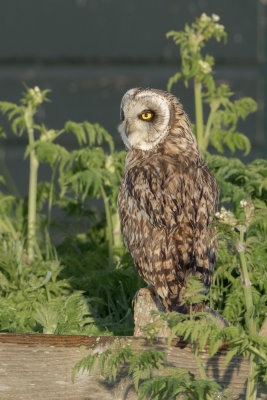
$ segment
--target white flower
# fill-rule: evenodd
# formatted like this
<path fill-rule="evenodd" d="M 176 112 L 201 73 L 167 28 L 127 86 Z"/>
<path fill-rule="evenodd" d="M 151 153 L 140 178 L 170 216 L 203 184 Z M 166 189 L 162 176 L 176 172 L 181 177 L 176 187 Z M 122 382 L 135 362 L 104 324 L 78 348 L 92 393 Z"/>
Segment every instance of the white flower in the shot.
<path fill-rule="evenodd" d="M 202 13 L 201 18 L 200 16 L 200 20 L 203 22 L 207 22 L 211 20 L 210 19 L 212 18 L 208 17 L 206 13 Z"/>
<path fill-rule="evenodd" d="M 252 203 L 250 203 L 243 199 L 243 200 L 240 201 L 240 206 L 245 209 L 244 210 L 246 220 L 245 224 L 247 228 L 251 223 L 252 220 L 254 216 L 254 204 Z"/>
<path fill-rule="evenodd" d="M 38 104 L 42 103 L 43 99 L 42 98 L 42 94 L 40 88 L 37 86 L 33 87 L 35 88 L 29 90 L 30 93 L 34 101 Z"/>
<path fill-rule="evenodd" d="M 218 22 L 220 20 L 220 16 L 218 16 L 218 15 L 213 13 L 212 16 L 213 21 Z"/>
<path fill-rule="evenodd" d="M 212 69 L 211 68 L 211 67 L 208 62 L 201 60 L 199 60 L 198 63 L 202 72 L 205 74 L 206 74 L 210 73 Z"/>
<path fill-rule="evenodd" d="M 225 28 L 224 25 L 220 24 L 215 24 L 217 31 L 222 32 L 223 32 Z"/>
<path fill-rule="evenodd" d="M 218 219 L 221 222 L 231 226 L 235 226 L 237 222 L 237 220 L 236 219 L 231 211 L 228 211 L 223 207 L 222 206 L 220 212 L 217 212 L 215 215 Z"/>
<path fill-rule="evenodd" d="M 248 202 L 247 201 L 243 199 L 243 200 L 240 201 L 240 205 L 242 208 L 248 205 Z"/>

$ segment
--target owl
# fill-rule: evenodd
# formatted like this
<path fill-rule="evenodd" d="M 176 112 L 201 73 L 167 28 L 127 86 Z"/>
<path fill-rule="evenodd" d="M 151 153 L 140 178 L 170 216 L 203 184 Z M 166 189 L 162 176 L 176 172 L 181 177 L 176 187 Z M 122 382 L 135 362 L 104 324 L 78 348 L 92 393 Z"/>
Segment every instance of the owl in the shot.
<path fill-rule="evenodd" d="M 126 92 L 121 102 L 119 131 L 127 149 L 124 174 L 118 197 L 118 206 L 122 233 L 126 247 L 131 254 L 138 272 L 146 283 L 153 287 L 159 299 L 167 311 L 187 312 L 186 306 L 181 305 L 189 275 L 198 276 L 203 284 L 203 291 L 207 292 L 210 286 L 216 257 L 216 240 L 212 234 L 210 223 L 217 208 L 218 194 L 218 187 L 214 177 L 205 164 L 202 158 L 188 118 L 179 100 L 171 94 L 161 90 L 153 89 L 133 88 Z"/>

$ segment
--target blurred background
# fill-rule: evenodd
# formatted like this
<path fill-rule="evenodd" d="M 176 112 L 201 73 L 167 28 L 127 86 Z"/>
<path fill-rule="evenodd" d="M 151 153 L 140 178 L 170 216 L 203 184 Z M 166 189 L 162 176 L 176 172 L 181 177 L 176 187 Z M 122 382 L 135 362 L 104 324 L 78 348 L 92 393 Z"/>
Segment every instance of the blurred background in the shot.
<path fill-rule="evenodd" d="M 118 150 L 123 148 L 117 129 L 121 97 L 128 88 L 139 86 L 166 89 L 168 78 L 178 70 L 180 65 L 179 52 L 173 41 L 165 39 L 168 30 L 182 30 L 186 22 L 190 23 L 202 13 L 219 15 L 228 35 L 227 45 L 213 41 L 206 50 L 215 57 L 215 78 L 218 83 L 227 82 L 238 97 L 251 96 L 258 102 L 258 111 L 239 125 L 239 131 L 247 134 L 252 142 L 252 150 L 247 160 L 267 156 L 267 120 L 264 112 L 267 107 L 267 40 L 267 0 L 238 0 L 232 1 L 208 0 L 13 0 L 0 2 L 0 100 L 19 102 L 24 83 L 31 87 L 36 85 L 43 89 L 50 89 L 51 102 L 44 105 L 38 116 L 49 128 L 62 128 L 67 120 L 98 122 L 113 135 Z M 17 138 L 11 132 L 5 118 L 1 117 L 0 123 L 4 126 L 8 137 L 0 141 L 0 173 L 7 178 L 9 191 L 24 196 L 27 191 L 28 162 L 22 162 L 27 137 Z M 186 89 L 181 81 L 171 90 L 182 102 L 190 118 L 194 122 L 193 88 Z M 63 143 L 70 148 L 75 145 L 65 134 Z M 46 172 L 43 166 L 40 171 L 40 178 L 44 180 Z"/>

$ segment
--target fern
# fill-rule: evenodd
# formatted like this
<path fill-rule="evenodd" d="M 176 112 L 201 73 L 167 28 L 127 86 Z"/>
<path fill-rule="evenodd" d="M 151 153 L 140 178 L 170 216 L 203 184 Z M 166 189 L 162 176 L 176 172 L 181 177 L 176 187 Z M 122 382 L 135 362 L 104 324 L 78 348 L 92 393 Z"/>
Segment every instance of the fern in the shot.
<path fill-rule="evenodd" d="M 186 288 L 186 293 L 181 302 L 181 305 L 188 303 L 190 304 L 190 314 L 192 314 L 192 308 L 193 304 L 196 304 L 201 302 L 204 300 L 205 296 L 203 293 L 203 285 L 201 281 L 197 277 L 190 275 L 187 281 Z"/>
<path fill-rule="evenodd" d="M 68 121 L 65 125 L 64 130 L 68 133 L 73 132 L 76 137 L 80 147 L 84 145 L 88 145 L 91 147 L 95 147 L 96 144 L 100 146 L 105 142 L 109 145 L 109 149 L 110 153 L 114 153 L 114 144 L 112 138 L 106 130 L 98 124 L 92 124 L 86 121 L 82 123 L 77 123 L 72 121 Z"/>
<path fill-rule="evenodd" d="M 100 353 L 96 352 L 95 354 L 87 356 L 78 362 L 75 366 L 73 370 L 72 378 L 74 379 L 76 375 L 80 370 L 84 371 L 85 370 L 92 371 L 95 365 L 96 360 L 100 361 L 99 362 L 101 373 L 103 376 L 107 376 L 110 381 L 115 381 L 119 370 L 121 366 L 125 364 L 133 355 L 131 350 L 129 346 L 127 346 L 112 352 L 109 348 L 105 351 Z"/>
<path fill-rule="evenodd" d="M 130 347 L 127 346 L 111 354 L 107 362 L 108 377 L 110 381 L 115 381 L 117 376 L 118 372 L 120 366 L 125 364 L 132 356 L 132 352 L 130 348 Z"/>
<path fill-rule="evenodd" d="M 103 376 L 108 378 L 111 383 L 115 381 L 119 372 L 123 366 L 127 366 L 128 375 L 132 377 L 136 391 L 140 400 L 145 398 L 154 399 L 162 399 L 177 398 L 182 394 L 189 399 L 204 399 L 222 389 L 217 383 L 204 380 L 196 380 L 194 375 L 189 372 L 179 368 L 171 368 L 167 367 L 167 359 L 164 352 L 156 350 L 146 350 L 138 352 L 134 354 L 128 345 L 125 348 L 113 350 L 109 349 L 103 352 L 89 355 L 78 362 L 74 367 L 72 375 L 73 380 L 79 371 L 87 371 L 92 372 L 98 362 Z M 162 376 L 154 376 L 154 371 L 160 369 Z"/>
<path fill-rule="evenodd" d="M 73 369 L 72 374 L 72 381 L 74 382 L 76 376 L 78 372 L 82 371 L 82 372 L 86 371 L 90 372 L 94 369 L 96 361 L 100 354 L 96 353 L 92 355 L 90 354 L 86 357 L 77 362 Z M 105 352 L 101 354 L 103 355 L 109 355 L 111 351 L 112 350 L 108 350 Z"/>
<path fill-rule="evenodd" d="M 167 365 L 167 359 L 165 353 L 155 350 L 145 350 L 147 351 L 138 352 L 132 356 L 128 372 L 128 374 L 133 376 L 133 380 L 135 387 L 138 392 L 140 379 L 146 379 L 150 378 L 154 369 L 159 369 Z"/>
<path fill-rule="evenodd" d="M 184 399 L 188 399 L 205 400 L 218 392 L 222 388 L 215 382 L 211 382 L 204 380 L 196 380 L 193 374 L 191 374 L 183 370 L 176 369 L 173 371 L 175 375 L 155 377 L 141 384 L 138 400 L 148 399 L 153 400 L 161 400 L 178 399 L 182 394 Z"/>
<path fill-rule="evenodd" d="M 22 135 L 24 131 L 26 126 L 25 123 L 23 116 L 24 108 L 23 106 L 19 106 L 15 104 L 8 102 L 4 101 L 0 102 L 0 109 L 3 114 L 7 114 L 9 122 L 13 120 L 12 125 L 12 129 L 16 135 L 20 136 Z"/>

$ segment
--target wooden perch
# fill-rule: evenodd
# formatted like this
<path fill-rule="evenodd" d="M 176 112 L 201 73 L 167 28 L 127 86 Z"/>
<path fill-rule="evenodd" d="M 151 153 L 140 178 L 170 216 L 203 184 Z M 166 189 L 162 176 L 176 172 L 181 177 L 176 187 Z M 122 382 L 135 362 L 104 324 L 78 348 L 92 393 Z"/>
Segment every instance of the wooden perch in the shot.
<path fill-rule="evenodd" d="M 158 348 L 165 352 L 170 366 L 184 368 L 195 374 L 199 378 L 198 368 L 190 345 L 182 341 L 178 338 L 173 340 L 170 349 L 166 345 L 166 339 L 162 338 L 150 346 L 142 336 L 142 327 L 152 321 L 150 311 L 156 309 L 163 311 L 162 305 L 156 298 L 153 291 L 148 288 L 144 288 L 139 291 L 135 298 L 135 337 L 85 336 L 0 333 L 0 400 L 56 400 L 60 399 L 69 400 L 104 400 L 108 399 L 121 400 L 136 400 L 137 396 L 131 381 L 122 370 L 114 385 L 102 378 L 98 366 L 89 376 L 88 372 L 78 373 L 73 384 L 71 376 L 73 368 L 77 362 L 90 353 L 101 352 L 108 348 L 117 349 L 129 344 L 133 352 L 145 349 Z M 214 357 L 209 357 L 208 350 L 201 352 L 200 356 L 209 379 L 216 381 L 224 388 L 229 388 L 234 398 L 245 399 L 245 388 L 249 367 L 248 361 L 240 357 L 234 357 L 229 366 L 224 365 L 226 350 L 225 344 Z M 168 327 L 163 328 L 159 334 L 164 337 L 168 336 Z M 266 399 L 266 394 L 259 393 L 257 399 Z"/>
<path fill-rule="evenodd" d="M 195 374 L 199 378 L 198 368 L 190 345 L 182 341 L 178 338 L 173 340 L 170 349 L 166 345 L 166 339 L 162 338 L 150 346 L 142 336 L 142 327 L 152 321 L 150 311 L 156 309 L 163 311 L 162 305 L 148 287 L 139 291 L 135 298 L 135 337 L 85 336 L 0 333 L 0 400 L 56 400 L 60 399 L 69 400 L 104 400 L 108 399 L 121 400 L 136 400 L 137 398 L 132 382 L 122 370 L 115 384 L 111 384 L 106 380 L 102 378 L 98 366 L 90 375 L 86 372 L 78 372 L 74 384 L 71 378 L 73 368 L 77 362 L 90 353 L 101 352 L 108 348 L 117 349 L 128 344 L 134 352 L 144 349 L 158 348 L 165 352 L 170 366 L 184 368 Z M 216 381 L 224 388 L 229 388 L 234 398 L 245 399 L 245 389 L 249 366 L 248 361 L 240 357 L 234 357 L 229 365 L 225 366 L 226 348 L 225 344 L 214 357 L 209 357 L 208 350 L 201 352 L 200 356 L 209 379 Z M 164 337 L 168 336 L 168 327 L 163 327 L 159 334 Z M 257 399 L 266 399 L 266 394 L 258 393 Z"/>
<path fill-rule="evenodd" d="M 120 348 L 125 345 L 129 345 L 134 352 L 143 349 L 157 348 L 166 352 L 169 365 L 187 369 L 199 377 L 198 370 L 193 354 L 189 345 L 178 339 L 173 340 L 171 347 L 167 347 L 164 340 L 159 340 L 151 346 L 141 337 L 81 336 L 61 335 L 21 334 L 1 333 L 0 338 L 0 399 L 5 400 L 56 400 L 60 399 L 69 400 L 102 400 L 106 399 L 123 400 L 132 400 L 137 399 L 134 388 L 128 378 L 122 374 L 114 385 L 110 384 L 100 376 L 99 368 L 96 368 L 92 374 L 84 373 L 78 373 L 74 383 L 72 383 L 71 376 L 74 365 L 81 359 L 90 353 L 103 351 L 108 348 Z M 209 378 L 230 389 L 235 398 L 244 398 L 245 384 L 248 374 L 249 363 L 241 357 L 234 357 L 231 363 L 225 368 L 225 346 L 211 359 L 207 351 L 201 352 L 201 358 Z M 267 399 L 263 393 L 258 395 L 258 399 Z"/>

